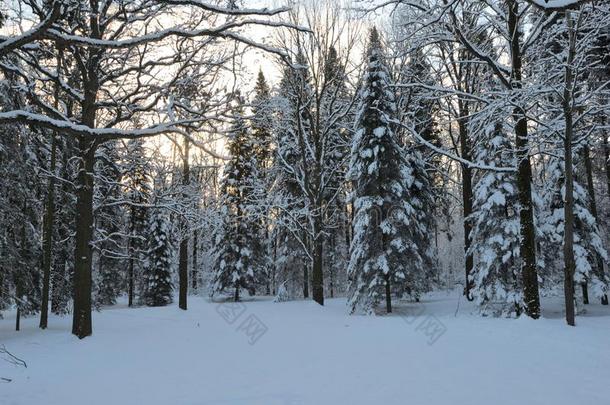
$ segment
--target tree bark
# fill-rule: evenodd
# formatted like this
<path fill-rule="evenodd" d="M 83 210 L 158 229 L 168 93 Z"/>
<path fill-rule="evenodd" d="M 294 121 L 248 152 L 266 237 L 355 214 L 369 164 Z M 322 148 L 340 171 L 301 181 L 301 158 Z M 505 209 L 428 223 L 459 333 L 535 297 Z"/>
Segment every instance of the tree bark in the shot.
<path fill-rule="evenodd" d="M 41 301 L 41 312 L 39 326 L 42 329 L 46 329 L 48 324 L 49 300 L 50 284 L 52 257 L 52 244 L 55 206 L 54 202 L 55 180 L 57 140 L 54 134 L 52 140 L 50 162 L 50 173 L 45 211 L 43 237 L 43 281 Z"/>
<path fill-rule="evenodd" d="M 610 196 L 610 145 L 608 142 L 608 134 L 603 133 L 602 136 L 604 140 L 604 160 L 606 168 L 606 185 L 608 188 L 608 196 Z M 604 121 L 606 122 L 609 120 L 605 119 Z"/>
<path fill-rule="evenodd" d="M 471 273 L 473 268 L 473 255 L 469 253 L 470 247 L 470 234 L 472 229 L 472 225 L 468 218 L 472 212 L 472 170 L 468 165 L 461 164 L 462 184 L 463 210 L 464 245 L 465 261 L 465 285 L 464 294 L 469 301 L 472 301 L 474 297 L 470 294 L 473 284 L 468 278 Z M 461 154 L 463 159 L 471 161 L 471 152 L 468 137 L 468 128 L 467 130 L 469 110 L 466 102 L 459 101 L 460 113 L 460 117 L 458 124 Z"/>
<path fill-rule="evenodd" d="M 312 290 L 313 300 L 319 304 L 324 306 L 323 271 L 323 249 L 324 237 L 322 231 L 322 220 L 321 215 L 318 214 L 314 220 L 314 238 L 313 245 L 314 243 L 312 274 Z"/>
<path fill-rule="evenodd" d="M 129 250 L 132 250 L 129 258 L 128 277 L 128 306 L 131 307 L 133 306 L 134 296 L 134 277 L 135 279 L 134 271 L 134 267 L 135 265 L 133 255 L 134 253 L 132 249 Z M 129 243 L 132 244 L 132 242 Z"/>
<path fill-rule="evenodd" d="M 592 168 L 592 163 L 590 155 L 590 151 L 587 144 L 583 149 L 585 168 L 587 180 L 587 185 L 590 202 L 590 207 L 591 213 L 597 222 L 599 220 L 598 215 L 597 208 L 595 191 L 593 179 Z M 603 258 L 598 254 L 596 254 L 596 260 L 597 270 L 598 274 L 603 275 L 604 271 L 604 265 Z M 601 299 L 602 304 L 605 305 L 604 302 L 607 302 L 607 296 L 608 295 L 604 294 Z M 585 290 L 583 290 L 583 295 L 586 299 L 585 305 L 588 304 L 588 290 L 585 296 Z"/>
<path fill-rule="evenodd" d="M 390 280 L 389 276 L 385 276 L 385 290 L 386 306 L 386 310 L 387 314 L 392 312 L 391 293 L 391 289 Z"/>
<path fill-rule="evenodd" d="M 309 277 L 308 264 L 304 262 L 303 267 L 303 295 L 305 299 L 309 298 Z"/>
<path fill-rule="evenodd" d="M 573 97 L 573 74 L 571 65 L 573 62 L 576 50 L 575 47 L 575 34 L 572 20 L 571 13 L 567 11 L 566 16 L 570 43 L 565 71 L 564 91 L 562 103 L 565 123 L 564 144 L 565 183 L 564 212 L 564 290 L 566 313 L 566 321 L 568 325 L 575 326 L 574 284 L 575 262 L 573 245 L 574 233 L 574 221 L 573 172 L 572 151 L 573 129 L 573 113 L 572 109 Z"/>
<path fill-rule="evenodd" d="M 82 339 L 92 334 L 91 304 L 92 281 L 91 279 L 92 251 L 90 244 L 93 232 L 93 176 L 95 145 L 89 137 L 79 136 L 80 159 L 77 179 L 76 228 L 75 254 L 74 261 L 74 303 L 72 333 Z"/>
<path fill-rule="evenodd" d="M 78 135 L 79 165 L 77 180 L 76 224 L 74 270 L 74 300 L 72 333 L 82 339 L 92 334 L 92 273 L 92 252 L 91 243 L 93 235 L 94 217 L 93 210 L 94 180 L 93 176 L 95 159 L 96 142 L 89 135 Z M 96 128 L 97 98 L 100 84 L 98 78 L 99 63 L 103 50 L 90 50 L 86 63 L 81 68 L 81 73 L 84 79 L 81 120 L 82 124 L 90 128 Z M 97 2 L 91 2 L 92 9 L 89 18 L 92 37 L 96 39 L 101 39 L 101 34 Z"/>
<path fill-rule="evenodd" d="M 194 229 L 193 236 L 193 245 L 192 258 L 191 285 L 193 290 L 197 290 L 198 286 L 198 256 L 197 258 L 198 252 L 198 231 Z"/>
<path fill-rule="evenodd" d="M 520 215 L 520 229 L 521 235 L 520 246 L 522 265 L 522 273 L 525 307 L 526 314 L 534 319 L 540 318 L 540 304 L 536 262 L 535 228 L 533 214 L 533 205 L 531 192 L 532 172 L 529 156 L 529 145 L 527 119 L 525 111 L 520 107 L 516 107 L 513 112 L 513 117 L 515 121 L 515 131 L 518 166 L 517 177 L 518 198 L 521 206 Z M 511 84 L 514 89 L 520 89 L 522 85 L 522 60 L 518 21 L 519 15 L 518 2 L 511 0 L 508 3 L 508 30 L 512 37 L 510 41 L 512 67 Z"/>
<path fill-rule="evenodd" d="M 187 229 L 186 217 L 181 219 L 182 225 L 183 237 L 180 243 L 179 250 L 179 308 L 187 311 L 188 279 L 188 237 L 186 233 Z M 187 137 L 184 139 L 183 162 L 183 186 L 188 186 L 190 182 L 189 151 L 190 143 Z M 188 197 L 185 190 L 184 199 Z"/>

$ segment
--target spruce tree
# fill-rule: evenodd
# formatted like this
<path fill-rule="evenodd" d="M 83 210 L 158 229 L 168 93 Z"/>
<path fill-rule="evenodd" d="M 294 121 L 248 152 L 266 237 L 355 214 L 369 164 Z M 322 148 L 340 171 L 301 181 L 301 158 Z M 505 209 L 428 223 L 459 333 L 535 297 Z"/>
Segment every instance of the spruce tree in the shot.
<path fill-rule="evenodd" d="M 238 95 L 233 114 L 235 118 L 229 133 L 228 147 L 231 159 L 225 167 L 221 188 L 222 198 L 221 213 L 223 217 L 223 221 L 215 241 L 215 256 L 214 273 L 212 283 L 213 294 L 233 288 L 233 296 L 235 301 L 240 300 L 240 290 L 245 289 L 251 294 L 255 294 L 256 279 L 260 270 L 257 253 L 261 249 L 258 231 L 259 224 L 255 214 L 256 190 L 252 180 L 256 178 L 257 169 L 253 137 L 243 116 L 243 102 Z"/>
<path fill-rule="evenodd" d="M 273 112 L 273 108 L 270 88 L 262 71 L 259 71 L 254 91 L 254 97 L 252 101 L 252 117 L 250 121 L 256 168 L 255 176 L 252 180 L 253 191 L 257 196 L 257 203 L 251 206 L 257 210 L 256 214 L 260 219 L 258 223 L 258 231 L 261 249 L 254 253 L 256 261 L 260 263 L 262 271 L 258 273 L 257 282 L 266 289 L 267 294 L 271 293 L 273 283 L 271 242 L 270 233 L 271 222 L 270 217 L 270 210 L 272 194 L 271 190 L 273 181 L 272 170 Z"/>
<path fill-rule="evenodd" d="M 564 231 L 565 171 L 563 161 L 556 157 L 552 157 L 547 168 L 546 188 L 543 193 L 542 208 L 539 220 L 541 243 L 542 262 L 540 272 L 543 279 L 542 287 L 547 290 L 563 283 L 563 273 L 554 270 L 562 268 L 563 254 L 557 254 L 557 247 L 562 245 L 564 237 Z M 589 283 L 593 296 L 600 298 L 606 294 L 608 289 L 608 279 L 606 274 L 597 270 L 597 257 L 607 263 L 608 256 L 603 244 L 600 231 L 596 220 L 589 210 L 590 205 L 587 190 L 583 187 L 575 175 L 574 182 L 574 234 L 573 245 L 575 264 L 574 283 L 584 285 Z M 578 157 L 579 151 L 574 151 L 574 157 Z"/>
<path fill-rule="evenodd" d="M 143 273 L 143 293 L 142 302 L 148 306 L 164 306 L 172 303 L 172 291 L 173 289 L 171 271 L 172 265 L 172 258 L 171 233 L 168 220 L 160 209 L 156 209 L 150 215 L 147 232 L 147 238 L 148 246 Z"/>
<path fill-rule="evenodd" d="M 371 29 L 367 52 L 367 66 L 360 90 L 360 103 L 357 115 L 348 176 L 353 183 L 354 233 L 351 245 L 348 272 L 350 282 L 348 304 L 352 313 L 373 313 L 385 295 L 386 312 L 392 312 L 391 296 L 394 288 L 414 294 L 421 292 L 429 281 L 426 276 L 426 268 L 432 267 L 426 224 L 420 223 L 421 213 L 426 209 L 425 188 L 429 186 L 421 160 L 416 154 L 405 154 L 397 141 L 395 132 L 396 106 L 384 53 L 384 46 L 376 29 Z"/>
<path fill-rule="evenodd" d="M 124 178 L 125 176 L 126 192 L 129 202 L 129 209 L 128 232 L 129 236 L 127 249 L 129 258 L 128 263 L 127 282 L 128 302 L 129 306 L 133 306 L 137 291 L 141 289 L 141 275 L 143 259 L 142 254 L 146 248 L 146 233 L 148 221 L 148 205 L 151 199 L 150 165 L 147 158 L 143 139 L 134 139 L 127 142 Z"/>
<path fill-rule="evenodd" d="M 472 230 L 470 234 L 470 250 L 466 253 L 473 256 L 474 262 L 473 269 L 469 275 L 469 282 L 472 287 L 470 291 L 475 302 L 480 305 L 482 313 L 496 315 L 518 315 L 524 310 L 523 291 L 519 270 L 520 266 L 519 243 L 520 234 L 517 191 L 514 174 L 500 171 L 487 170 L 480 173 L 475 177 L 475 184 L 473 188 L 473 212 L 466 220 L 472 224 Z M 501 122 L 487 127 L 475 150 L 475 162 L 494 167 L 512 166 L 516 163 L 512 146 Z"/>

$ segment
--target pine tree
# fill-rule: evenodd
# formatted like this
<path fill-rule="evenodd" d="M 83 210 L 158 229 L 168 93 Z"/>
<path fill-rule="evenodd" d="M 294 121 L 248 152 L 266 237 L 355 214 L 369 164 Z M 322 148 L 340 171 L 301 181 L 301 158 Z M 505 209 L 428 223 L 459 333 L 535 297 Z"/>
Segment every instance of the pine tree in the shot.
<path fill-rule="evenodd" d="M 480 305 L 483 313 L 498 315 L 520 314 L 524 307 L 520 268 L 519 241 L 520 234 L 517 191 L 514 173 L 489 170 L 478 174 L 473 190 L 473 212 L 466 220 L 472 224 L 472 231 L 470 235 L 470 249 L 467 253 L 473 256 L 474 266 L 469 278 L 472 287 L 470 291 L 476 303 Z M 502 167 L 515 165 L 515 158 L 512 152 L 513 147 L 506 136 L 506 130 L 500 122 L 487 128 L 475 151 L 475 162 L 489 166 Z"/>
<path fill-rule="evenodd" d="M 396 106 L 387 66 L 384 59 L 384 47 L 376 29 L 371 29 L 367 53 L 367 67 L 360 91 L 360 103 L 355 125 L 356 131 L 352 147 L 349 178 L 353 183 L 354 234 L 351 246 L 348 270 L 350 281 L 348 306 L 352 312 L 374 313 L 385 294 L 386 312 L 392 312 L 391 297 L 394 286 L 417 295 L 429 282 L 424 269 L 432 267 L 426 225 L 418 222 L 421 216 L 417 214 L 426 209 L 425 188 L 429 186 L 420 157 L 415 153 L 405 154 L 397 142 L 395 131 Z"/>
<path fill-rule="evenodd" d="M 223 223 L 215 241 L 216 257 L 212 284 L 213 294 L 233 288 L 235 302 L 240 299 L 240 290 L 245 289 L 251 294 L 255 293 L 256 280 L 261 266 L 257 261 L 257 253 L 261 249 L 258 231 L 259 225 L 253 206 L 256 202 L 255 188 L 252 183 L 252 179 L 256 178 L 257 168 L 253 143 L 252 135 L 243 116 L 243 102 L 238 95 L 234 112 L 235 120 L 230 131 L 228 146 L 231 157 L 225 168 L 221 189 Z"/>
<path fill-rule="evenodd" d="M 143 274 L 143 293 L 142 302 L 148 306 L 163 306 L 172 302 L 172 292 L 173 288 L 171 275 L 172 259 L 171 233 L 169 227 L 169 222 L 158 208 L 151 213 L 148 226 L 147 235 L 148 246 Z"/>

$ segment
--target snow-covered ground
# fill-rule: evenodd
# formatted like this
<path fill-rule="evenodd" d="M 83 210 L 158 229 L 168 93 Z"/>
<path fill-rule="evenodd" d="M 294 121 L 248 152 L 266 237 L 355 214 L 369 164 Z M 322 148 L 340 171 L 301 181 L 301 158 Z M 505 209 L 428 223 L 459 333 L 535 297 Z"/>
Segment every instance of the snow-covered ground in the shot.
<path fill-rule="evenodd" d="M 538 321 L 485 318 L 472 314 L 471 305 L 462 300 L 458 306 L 458 293 L 435 293 L 419 304 L 402 304 L 392 316 L 367 317 L 346 315 L 344 299 L 327 300 L 327 306 L 321 307 L 309 301 L 274 303 L 267 299 L 255 299 L 238 305 L 210 303 L 199 297 L 190 297 L 189 311 L 183 312 L 176 307 L 132 309 L 119 305 L 94 314 L 94 336 L 80 341 L 70 334 L 70 317 L 49 319 L 50 328 L 44 332 L 37 328 L 38 318 L 23 319 L 21 332 L 14 332 L 14 318 L 10 314 L 0 321 L 0 344 L 27 362 L 27 368 L 20 368 L 0 360 L 0 376 L 13 381 L 0 383 L 0 404 L 64 405 L 75 404 L 256 404 L 267 405 L 330 404 L 489 405 L 518 404 L 539 405 L 610 404 L 610 308 L 595 304 L 588 306 L 588 313 L 578 318 L 577 328 L 566 327 L 558 304 L 546 302 L 545 318 Z"/>

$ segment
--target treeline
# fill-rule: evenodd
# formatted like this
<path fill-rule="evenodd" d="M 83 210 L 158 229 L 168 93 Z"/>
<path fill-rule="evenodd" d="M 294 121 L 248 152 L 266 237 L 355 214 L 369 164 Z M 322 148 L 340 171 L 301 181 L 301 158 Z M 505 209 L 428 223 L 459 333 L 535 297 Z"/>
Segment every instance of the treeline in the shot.
<path fill-rule="evenodd" d="M 573 326 L 578 305 L 594 298 L 607 305 L 607 247 L 610 182 L 608 131 L 610 67 L 610 9 L 599 2 L 583 2 L 549 11 L 522 0 L 395 3 L 384 31 L 367 27 L 361 12 L 330 3 L 308 3 L 289 10 L 255 10 L 156 0 L 153 7 L 140 7 L 138 2 L 109 3 L 107 8 L 88 2 L 26 2 L 40 23 L 24 34 L 0 42 L 0 159 L 1 205 L 0 309 L 16 307 L 20 316 L 41 312 L 40 326 L 46 328 L 48 313 L 73 313 L 73 333 L 82 338 L 92 333 L 91 310 L 127 294 L 129 305 L 167 305 L 177 292 L 179 308 L 186 309 L 189 292 L 239 300 L 245 293 L 274 295 L 278 301 L 304 297 L 323 304 L 326 297 L 347 296 L 350 313 L 392 312 L 393 298 L 419 299 L 424 292 L 461 283 L 466 298 L 476 301 L 482 312 L 496 315 L 540 317 L 540 295 L 564 294 L 567 322 Z M 276 73 L 260 71 L 253 89 L 244 86 L 246 49 L 255 47 L 277 58 Z M 444 264 L 443 243 L 463 246 L 458 276 Z M 267 25 L 273 31 L 271 44 L 256 43 L 243 34 L 249 25 Z M 175 16 L 175 29 L 144 30 L 169 14 Z M 5 24 L 19 24 L 19 12 L 2 10 Z"/>

